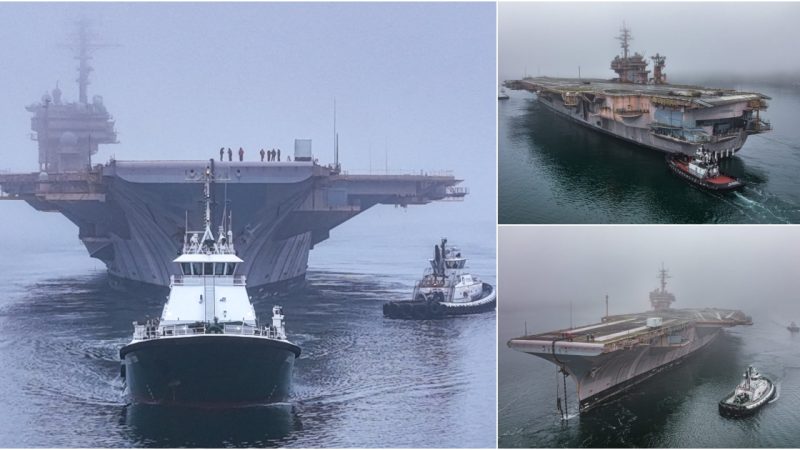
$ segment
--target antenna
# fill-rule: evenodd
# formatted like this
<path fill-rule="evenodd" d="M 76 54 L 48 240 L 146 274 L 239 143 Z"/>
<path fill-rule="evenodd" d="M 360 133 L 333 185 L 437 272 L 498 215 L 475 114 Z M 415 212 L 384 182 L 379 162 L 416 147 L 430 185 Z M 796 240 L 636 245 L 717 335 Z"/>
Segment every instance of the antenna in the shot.
<path fill-rule="evenodd" d="M 226 181 L 222 184 L 224 184 L 224 190 L 223 188 L 224 193 L 223 210 L 221 219 L 220 223 L 222 224 L 223 228 L 226 226 L 227 208 L 227 181 Z"/>
<path fill-rule="evenodd" d="M 339 164 L 338 151 L 338 136 L 336 122 L 336 99 L 334 96 L 333 111 L 333 120 L 334 144 L 333 142 L 334 148 L 334 168 L 338 168 Z"/>
<path fill-rule="evenodd" d="M 573 307 L 572 309 L 573 304 L 571 300 L 570 302 L 570 329 L 574 328 L 573 327 Z"/>
<path fill-rule="evenodd" d="M 206 206 L 204 219 L 205 221 L 206 227 L 209 227 L 211 223 L 211 198 L 210 185 L 211 171 L 208 166 L 206 169 L 206 174 L 204 186 L 204 198 Z"/>
<path fill-rule="evenodd" d="M 608 308 L 608 294 L 606 294 L 605 297 L 605 303 L 606 311 L 605 316 L 607 319 L 609 315 Z"/>
<path fill-rule="evenodd" d="M 188 225 L 188 210 L 186 210 L 185 213 L 185 219 L 184 240 L 184 250 L 182 251 L 186 252 L 186 250 L 188 243 L 189 226 Z"/>
<path fill-rule="evenodd" d="M 630 30 L 626 26 L 625 22 L 623 20 L 623 25 L 620 31 L 620 35 L 616 39 L 621 42 L 621 46 L 623 50 L 623 56 L 626 60 L 628 58 L 629 46 L 629 42 L 634 39 L 631 37 Z"/>
<path fill-rule="evenodd" d="M 666 284 L 666 280 L 672 277 L 668 275 L 668 271 L 664 268 L 664 264 L 662 261 L 662 266 L 658 277 L 660 280 L 661 286 L 661 290 L 665 292 Z"/>
<path fill-rule="evenodd" d="M 209 241 L 214 242 L 214 238 L 211 229 L 211 183 L 213 175 L 211 167 L 207 166 L 205 170 L 204 189 L 205 213 L 204 219 L 205 223 L 205 230 L 201 242 L 203 244 Z"/>
<path fill-rule="evenodd" d="M 84 104 L 88 103 L 88 95 L 89 75 L 93 68 L 89 63 L 92 58 L 91 53 L 95 50 L 102 48 L 113 47 L 118 47 L 120 45 L 100 43 L 96 41 L 96 35 L 90 31 L 91 22 L 86 18 L 82 18 L 77 21 L 78 30 L 75 43 L 63 45 L 76 51 L 75 59 L 79 60 L 78 72 L 79 96 L 79 102 Z"/>

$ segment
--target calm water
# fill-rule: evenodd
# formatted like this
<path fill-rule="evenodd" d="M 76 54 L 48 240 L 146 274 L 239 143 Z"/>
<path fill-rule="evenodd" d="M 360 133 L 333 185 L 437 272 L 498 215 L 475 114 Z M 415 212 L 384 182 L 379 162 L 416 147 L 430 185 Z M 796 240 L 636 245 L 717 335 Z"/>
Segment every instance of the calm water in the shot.
<path fill-rule="evenodd" d="M 556 370 L 554 365 L 540 358 L 510 350 L 505 346 L 508 339 L 523 334 L 525 319 L 530 331 L 546 331 L 569 323 L 568 308 L 542 307 L 525 315 L 504 313 L 501 306 L 499 342 L 499 447 L 795 447 L 800 440 L 800 411 L 797 407 L 800 395 L 800 337 L 791 335 L 785 328 L 787 320 L 777 315 L 754 316 L 754 326 L 728 329 L 707 347 L 675 368 L 651 378 L 607 404 L 562 423 L 556 411 Z M 725 419 L 718 414 L 717 402 L 739 382 L 741 374 L 750 363 L 778 384 L 779 397 L 752 417 L 743 419 Z M 568 382 L 571 412 L 577 409 L 573 382 Z M 579 311 L 575 318 L 576 324 L 596 322 L 598 317 L 580 317 Z"/>
<path fill-rule="evenodd" d="M 502 223 L 800 223 L 800 186 L 797 182 L 797 174 L 800 170 L 800 128 L 796 124 L 800 108 L 800 89 L 735 85 L 737 89 L 761 92 L 772 97 L 764 116 L 772 122 L 774 130 L 765 134 L 750 136 L 742 150 L 721 165 L 722 170 L 744 180 L 747 184 L 743 190 L 731 193 L 714 193 L 701 190 L 672 174 L 666 166 L 663 155 L 587 129 L 557 116 L 539 104 L 534 95 L 520 91 L 510 91 L 511 99 L 499 102 L 499 218 Z"/>
<path fill-rule="evenodd" d="M 160 314 L 164 294 L 148 292 L 120 292 L 108 289 L 103 266 L 87 257 L 76 236 L 76 228 L 57 215 L 38 213 L 22 203 L 1 202 L 1 234 L 20 233 L 13 223 L 29 224 L 27 237 L 14 240 L 0 251 L 0 278 L 4 292 L 0 305 L 0 447 L 165 447 L 274 446 L 305 447 L 492 447 L 496 444 L 495 313 L 434 322 L 393 321 L 382 319 L 381 302 L 407 297 L 439 237 L 447 235 L 469 255 L 471 271 L 494 284 L 495 225 L 462 221 L 457 213 L 464 205 L 432 205 L 424 209 L 370 211 L 339 228 L 312 252 L 308 288 L 292 295 L 256 301 L 258 315 L 267 316 L 274 302 L 284 304 L 290 338 L 304 349 L 294 371 L 294 393 L 290 403 L 270 407 L 218 412 L 125 406 L 117 351 L 130 340 L 132 320 Z"/>

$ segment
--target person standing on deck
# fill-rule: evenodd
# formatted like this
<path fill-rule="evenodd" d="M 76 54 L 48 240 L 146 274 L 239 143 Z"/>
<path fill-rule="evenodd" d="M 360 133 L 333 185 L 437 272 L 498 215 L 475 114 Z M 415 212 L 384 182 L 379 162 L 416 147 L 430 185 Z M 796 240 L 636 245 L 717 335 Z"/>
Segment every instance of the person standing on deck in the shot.
<path fill-rule="evenodd" d="M 241 146 L 238 153 L 239 157 L 239 160 L 240 162 L 243 161 L 244 151 L 242 147 Z"/>
<path fill-rule="evenodd" d="M 277 152 L 277 161 L 280 162 L 280 150 L 278 147 Z"/>
<path fill-rule="evenodd" d="M 221 147 L 220 150 L 220 162 L 222 162 L 224 158 L 224 147 Z"/>
<path fill-rule="evenodd" d="M 264 162 L 265 152 L 263 148 L 260 150 L 260 154 L 261 162 Z"/>
<path fill-rule="evenodd" d="M 228 148 L 227 150 L 228 158 L 229 162 L 232 161 L 232 152 L 231 148 Z"/>

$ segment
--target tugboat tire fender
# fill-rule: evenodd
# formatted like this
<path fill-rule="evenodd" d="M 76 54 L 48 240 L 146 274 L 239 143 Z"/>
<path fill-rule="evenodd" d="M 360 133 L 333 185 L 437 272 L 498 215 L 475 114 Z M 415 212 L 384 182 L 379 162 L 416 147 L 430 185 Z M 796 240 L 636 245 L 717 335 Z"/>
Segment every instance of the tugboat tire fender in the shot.
<path fill-rule="evenodd" d="M 428 310 L 427 305 L 421 305 L 413 307 L 412 312 L 413 317 L 420 318 L 418 319 L 423 319 L 427 318 L 428 314 Z"/>

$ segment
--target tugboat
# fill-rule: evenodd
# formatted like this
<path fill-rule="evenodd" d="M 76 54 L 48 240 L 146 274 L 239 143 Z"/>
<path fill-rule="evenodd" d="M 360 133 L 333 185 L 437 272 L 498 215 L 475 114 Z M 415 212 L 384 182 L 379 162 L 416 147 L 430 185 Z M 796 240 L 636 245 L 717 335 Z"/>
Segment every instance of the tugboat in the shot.
<path fill-rule="evenodd" d="M 719 191 L 732 190 L 742 187 L 744 183 L 734 177 L 720 173 L 719 168 L 719 161 L 715 153 L 709 152 L 701 145 L 697 150 L 692 158 L 682 154 L 667 156 L 667 162 L 669 167 L 673 172 L 692 183 L 707 189 Z"/>
<path fill-rule="evenodd" d="M 273 307 L 271 324 L 261 326 L 247 294 L 245 277 L 234 275 L 238 264 L 243 262 L 236 254 L 231 227 L 231 216 L 227 217 L 227 228 L 220 226 L 217 238 L 212 232 L 210 198 L 211 171 L 207 167 L 205 175 L 205 231 L 188 231 L 188 221 L 181 254 L 173 261 L 179 264 L 183 275 L 171 277 L 169 295 L 160 318 L 134 322 L 133 340 L 120 350 L 121 371 L 131 403 L 207 407 L 225 407 L 252 406 L 284 402 L 289 395 L 293 366 L 301 351 L 300 347 L 288 341 L 285 331 L 282 306 Z"/>
<path fill-rule="evenodd" d="M 493 286 L 480 280 L 476 277 L 463 271 L 467 260 L 457 248 L 447 247 L 447 239 L 442 239 L 441 244 L 435 246 L 434 258 L 429 260 L 431 267 L 426 269 L 421 280 L 416 283 L 412 296 L 412 300 L 387 303 L 383 305 L 383 315 L 389 318 L 404 319 L 440 319 L 448 316 L 478 313 L 493 310 L 496 304 L 496 292 Z"/>
<path fill-rule="evenodd" d="M 732 417 L 741 417 L 753 414 L 775 396 L 776 390 L 774 384 L 768 379 L 762 376 L 750 365 L 743 375 L 743 380 L 735 389 L 719 402 L 719 411 L 721 415 Z"/>
<path fill-rule="evenodd" d="M 505 88 L 501 87 L 498 92 L 498 100 L 507 100 L 510 98 L 506 91 L 505 92 Z"/>
<path fill-rule="evenodd" d="M 796 323 L 793 321 L 787 328 L 791 333 L 795 333 L 800 332 L 800 327 L 798 327 Z"/>

